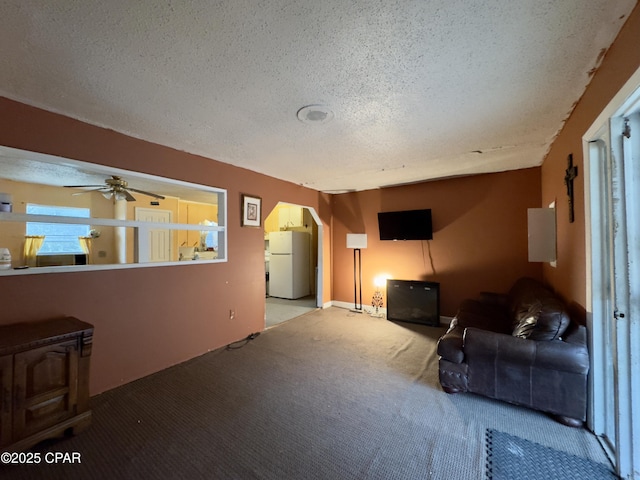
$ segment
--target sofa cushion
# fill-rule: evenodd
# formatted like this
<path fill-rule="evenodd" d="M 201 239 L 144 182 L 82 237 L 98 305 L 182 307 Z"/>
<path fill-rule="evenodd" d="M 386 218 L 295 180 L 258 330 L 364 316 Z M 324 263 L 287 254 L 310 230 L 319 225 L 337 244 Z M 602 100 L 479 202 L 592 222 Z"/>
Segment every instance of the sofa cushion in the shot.
<path fill-rule="evenodd" d="M 518 337 L 541 341 L 555 340 L 561 336 L 569 325 L 570 320 L 564 305 L 553 292 L 538 281 L 532 278 L 523 277 L 516 282 L 508 293 L 508 308 L 513 324 L 513 335 Z"/>
<path fill-rule="evenodd" d="M 518 312 L 512 335 L 515 337 L 524 338 L 526 339 L 530 337 L 536 328 L 542 308 L 542 304 L 540 302 L 536 302 L 529 306 L 527 310 Z"/>
<path fill-rule="evenodd" d="M 471 326 L 501 333 L 510 333 L 513 327 L 510 322 L 505 309 L 497 305 L 480 301 L 467 299 L 462 302 L 456 315 L 458 325 L 465 327 Z"/>
<path fill-rule="evenodd" d="M 530 307 L 538 302 L 548 298 L 555 298 L 554 294 L 538 281 L 532 278 L 522 277 L 513 285 L 508 294 L 507 307 L 508 305 L 508 313 L 515 326 L 515 324 L 519 323 L 523 316 L 527 314 Z"/>
<path fill-rule="evenodd" d="M 561 301 L 553 297 L 547 297 L 538 301 L 532 302 L 526 312 L 521 312 L 512 334 L 517 337 L 540 341 L 549 341 L 559 339 L 569 326 L 570 320 L 564 306 Z"/>

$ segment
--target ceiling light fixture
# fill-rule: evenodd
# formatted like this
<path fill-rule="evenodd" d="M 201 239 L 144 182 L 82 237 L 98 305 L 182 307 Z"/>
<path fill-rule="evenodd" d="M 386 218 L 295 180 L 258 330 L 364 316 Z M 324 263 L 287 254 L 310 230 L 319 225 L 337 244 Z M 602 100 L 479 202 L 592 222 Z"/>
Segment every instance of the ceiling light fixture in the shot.
<path fill-rule="evenodd" d="M 297 113 L 297 118 L 302 122 L 308 124 L 321 124 L 330 122 L 334 117 L 334 112 L 327 107 L 322 105 L 309 105 L 299 109 Z"/>

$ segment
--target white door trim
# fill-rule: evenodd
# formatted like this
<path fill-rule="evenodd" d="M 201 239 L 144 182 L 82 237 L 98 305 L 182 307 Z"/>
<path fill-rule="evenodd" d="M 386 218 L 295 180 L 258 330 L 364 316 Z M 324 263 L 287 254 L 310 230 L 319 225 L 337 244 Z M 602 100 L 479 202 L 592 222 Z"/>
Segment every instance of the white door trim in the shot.
<path fill-rule="evenodd" d="M 622 126 L 622 119 L 640 107 L 640 69 L 638 69 L 615 96 L 583 136 L 583 144 L 585 183 L 585 235 L 587 276 L 586 280 L 587 318 L 590 334 L 591 360 L 590 403 L 588 424 L 595 434 L 601 436 L 605 434 L 603 414 L 606 404 L 606 389 L 603 380 L 607 358 L 612 358 L 610 349 L 616 348 L 619 355 L 616 369 L 615 427 L 616 433 L 614 459 L 617 473 L 624 479 L 640 479 L 640 356 L 637 352 L 640 341 L 640 309 L 638 303 L 640 277 L 637 273 L 640 250 L 637 240 L 639 226 L 634 211 L 618 212 L 628 231 L 625 249 L 629 255 L 628 261 L 617 266 L 627 270 L 629 290 L 622 289 L 619 301 L 626 306 L 625 318 L 619 318 L 612 327 L 617 331 L 618 345 L 608 345 L 604 338 L 606 331 L 604 322 L 613 322 L 614 299 L 607 298 L 606 292 L 612 289 L 606 285 L 610 276 L 608 269 L 611 262 L 603 261 L 602 254 L 610 246 L 611 238 L 607 238 L 609 228 L 603 215 L 610 216 L 603 204 L 606 194 L 601 177 L 605 174 L 598 162 L 602 157 L 597 150 L 602 147 L 593 143 L 603 136 L 603 129 L 613 128 L 606 155 L 614 155 L 611 160 L 619 162 L 614 168 L 626 168 L 623 190 L 627 205 L 633 208 L 640 202 L 638 190 L 640 182 L 637 162 L 631 169 L 631 161 L 626 157 L 624 166 L 620 163 L 623 158 Z M 640 138 L 640 129 L 637 125 L 632 134 L 632 138 Z"/>

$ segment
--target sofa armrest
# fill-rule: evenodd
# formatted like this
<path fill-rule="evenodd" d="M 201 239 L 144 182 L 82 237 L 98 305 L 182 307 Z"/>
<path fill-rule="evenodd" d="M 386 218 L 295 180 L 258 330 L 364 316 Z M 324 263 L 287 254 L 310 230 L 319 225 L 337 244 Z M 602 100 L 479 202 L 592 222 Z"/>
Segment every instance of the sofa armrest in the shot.
<path fill-rule="evenodd" d="M 458 364 L 462 363 L 464 360 L 463 341 L 464 327 L 457 324 L 457 318 L 454 318 L 447 332 L 438 340 L 437 349 L 438 355 L 450 362 Z"/>
<path fill-rule="evenodd" d="M 572 323 L 567 329 L 563 336 L 563 340 L 568 343 L 572 344 L 583 345 L 587 345 L 587 331 L 585 326 Z"/>
<path fill-rule="evenodd" d="M 524 367 L 533 367 L 574 373 L 583 375 L 587 373 L 589 368 L 588 350 L 586 344 L 568 343 L 560 340 L 548 341 L 535 341 L 483 330 L 468 326 L 465 330 L 463 337 L 463 345 L 464 355 L 471 369 L 475 365 L 491 365 L 495 362 Z"/>

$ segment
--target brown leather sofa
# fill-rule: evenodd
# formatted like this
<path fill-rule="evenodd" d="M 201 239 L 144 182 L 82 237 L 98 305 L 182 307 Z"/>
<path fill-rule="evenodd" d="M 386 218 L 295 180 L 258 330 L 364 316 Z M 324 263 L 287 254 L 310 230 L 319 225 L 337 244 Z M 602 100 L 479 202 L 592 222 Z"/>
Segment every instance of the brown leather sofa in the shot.
<path fill-rule="evenodd" d="M 470 392 L 550 413 L 559 421 L 567 425 L 577 427 L 582 425 L 586 418 L 589 359 L 585 327 L 572 322 L 562 301 L 541 283 L 531 278 L 520 278 L 507 294 L 481 293 L 480 299 L 463 301 L 447 332 L 438 341 L 440 384 L 446 393 Z"/>

